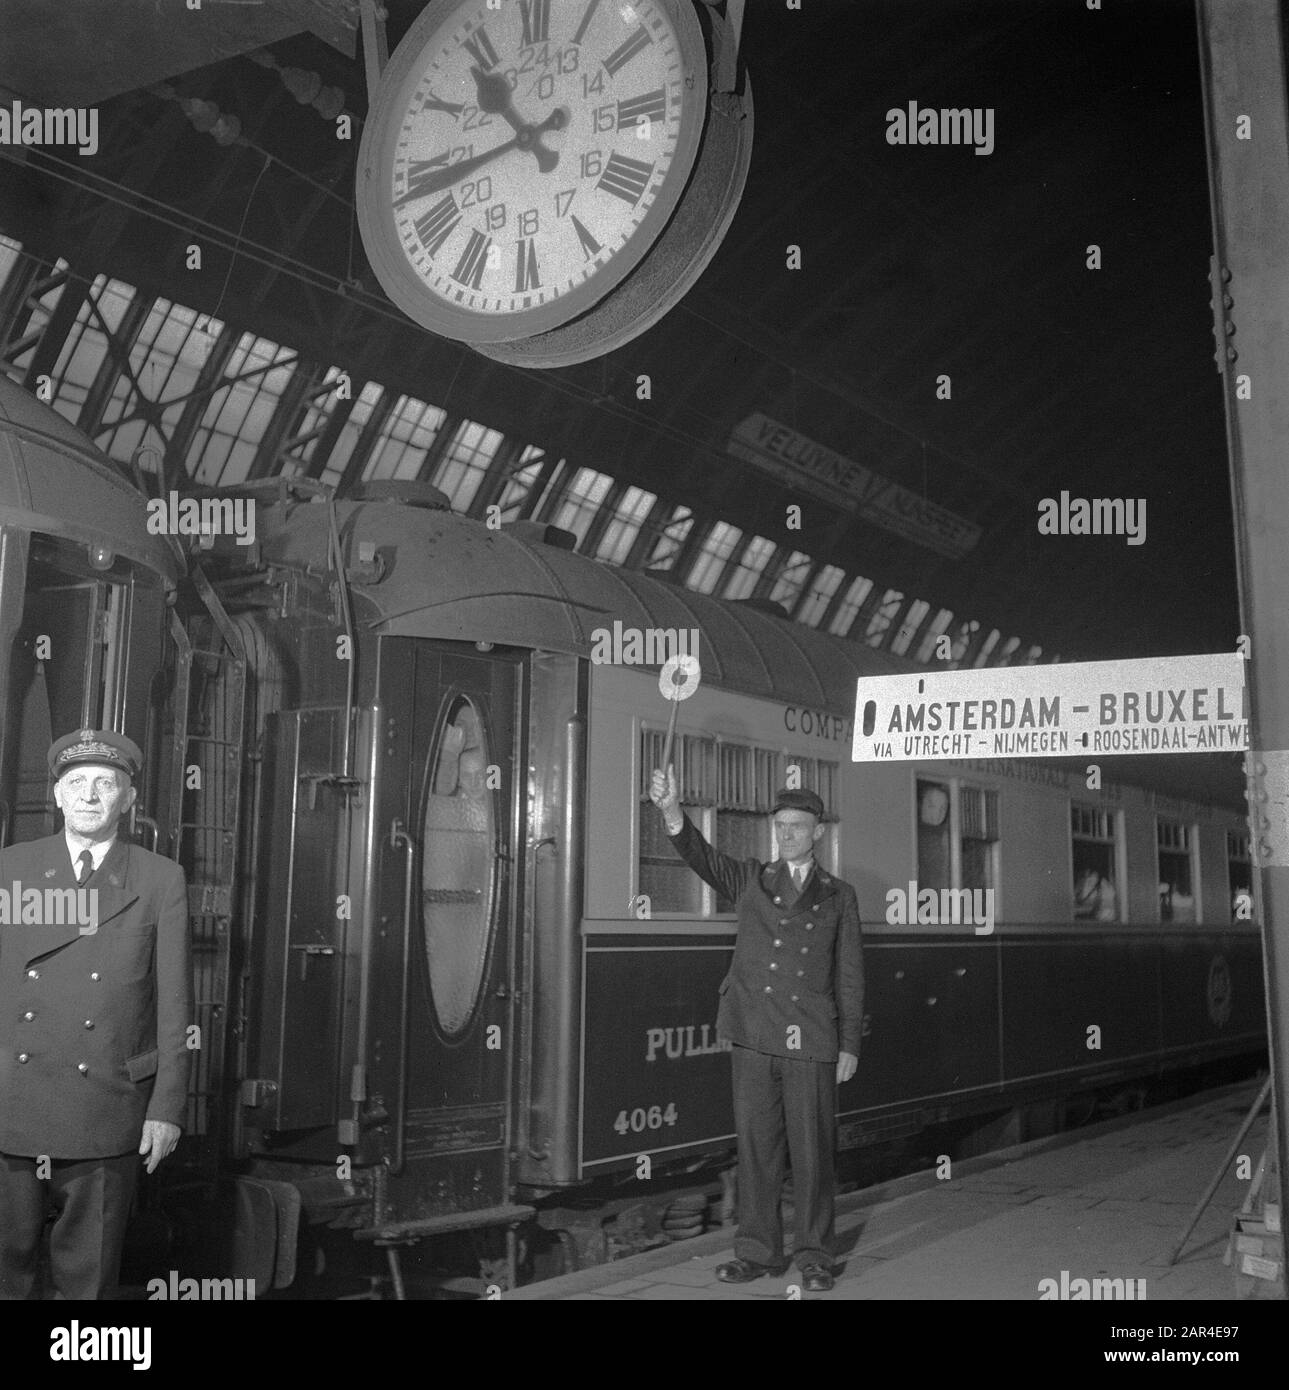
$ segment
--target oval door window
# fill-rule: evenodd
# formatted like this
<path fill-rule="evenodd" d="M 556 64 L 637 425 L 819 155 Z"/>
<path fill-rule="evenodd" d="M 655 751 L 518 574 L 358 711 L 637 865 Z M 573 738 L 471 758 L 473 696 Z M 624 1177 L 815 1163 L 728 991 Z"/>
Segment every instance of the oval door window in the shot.
<path fill-rule="evenodd" d="M 484 726 L 479 711 L 468 697 L 461 695 L 452 702 L 432 756 L 423 817 L 422 915 L 427 963 L 434 1009 L 441 1029 L 448 1036 L 459 1034 L 469 1022 L 476 1007 L 488 960 L 495 877 L 495 791 L 486 788 L 488 756 Z"/>

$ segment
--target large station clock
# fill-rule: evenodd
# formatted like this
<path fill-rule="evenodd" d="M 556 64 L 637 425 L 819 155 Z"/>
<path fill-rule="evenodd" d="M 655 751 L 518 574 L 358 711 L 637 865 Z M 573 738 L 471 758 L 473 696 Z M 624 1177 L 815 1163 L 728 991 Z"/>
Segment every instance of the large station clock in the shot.
<path fill-rule="evenodd" d="M 360 228 L 373 270 L 394 303 L 420 325 L 497 357 L 533 366 L 559 365 L 602 354 L 644 330 L 676 302 L 713 255 L 738 205 L 750 155 L 751 109 L 747 93 L 710 100 L 708 42 L 720 40 L 720 20 L 711 14 L 706 37 L 691 0 L 434 0 L 412 25 L 382 73 L 360 145 L 357 202 Z"/>

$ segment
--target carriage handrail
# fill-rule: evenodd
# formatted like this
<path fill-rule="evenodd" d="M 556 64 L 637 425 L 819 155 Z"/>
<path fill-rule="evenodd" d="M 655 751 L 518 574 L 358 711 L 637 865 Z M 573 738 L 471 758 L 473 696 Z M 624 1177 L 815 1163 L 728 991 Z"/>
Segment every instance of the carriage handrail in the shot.
<path fill-rule="evenodd" d="M 405 830 L 401 817 L 395 817 L 391 826 L 389 841 L 391 848 L 397 849 L 401 846 L 405 853 L 405 873 L 402 970 L 397 1080 L 395 1092 L 398 1107 L 393 1161 L 389 1163 L 389 1173 L 396 1175 L 402 1171 L 405 1159 L 407 1088 L 408 1034 L 410 995 L 413 882 L 415 865 L 415 843 Z"/>

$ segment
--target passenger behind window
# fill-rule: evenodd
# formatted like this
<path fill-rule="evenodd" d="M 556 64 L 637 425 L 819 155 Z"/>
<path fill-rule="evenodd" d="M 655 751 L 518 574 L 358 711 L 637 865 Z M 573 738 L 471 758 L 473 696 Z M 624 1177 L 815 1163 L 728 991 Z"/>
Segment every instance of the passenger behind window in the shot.
<path fill-rule="evenodd" d="M 1117 921 L 1117 909 L 1116 892 L 1113 882 L 1096 868 L 1089 866 L 1077 880 L 1074 892 L 1074 917 L 1078 919 L 1104 921 Z"/>
<path fill-rule="evenodd" d="M 1162 922 L 1181 922 L 1188 923 L 1197 921 L 1194 895 L 1188 892 L 1183 884 L 1161 880 L 1159 884 L 1160 918 Z"/>

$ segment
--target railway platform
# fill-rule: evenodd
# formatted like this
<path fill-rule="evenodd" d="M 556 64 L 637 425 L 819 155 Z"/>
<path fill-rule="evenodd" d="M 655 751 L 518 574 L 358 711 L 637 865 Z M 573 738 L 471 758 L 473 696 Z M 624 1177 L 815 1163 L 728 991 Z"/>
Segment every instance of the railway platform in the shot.
<path fill-rule="evenodd" d="M 800 1293 L 796 1270 L 738 1287 L 718 1282 L 714 1269 L 733 1254 L 730 1228 L 508 1292 L 503 1299 L 557 1301 L 760 1300 L 796 1297 L 824 1300 L 1030 1300 L 1077 1295 L 1079 1278 L 1123 1280 L 1122 1289 L 1150 1301 L 1235 1299 L 1236 1270 L 1222 1262 L 1233 1217 L 1249 1189 L 1233 1162 L 1174 1265 L 1168 1263 L 1196 1204 L 1226 1153 L 1259 1087 L 1250 1081 L 952 1165 L 948 1180 L 927 1171 L 845 1195 L 838 1200 L 836 1286 L 826 1293 Z M 1264 1112 L 1240 1147 L 1255 1168 L 1268 1134 Z"/>

